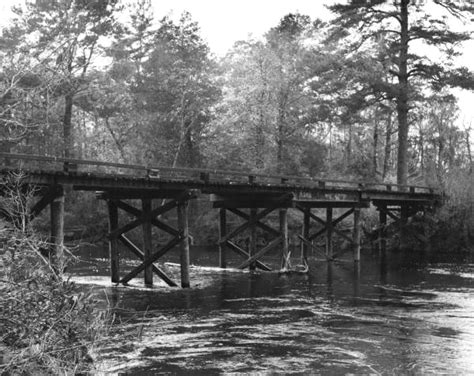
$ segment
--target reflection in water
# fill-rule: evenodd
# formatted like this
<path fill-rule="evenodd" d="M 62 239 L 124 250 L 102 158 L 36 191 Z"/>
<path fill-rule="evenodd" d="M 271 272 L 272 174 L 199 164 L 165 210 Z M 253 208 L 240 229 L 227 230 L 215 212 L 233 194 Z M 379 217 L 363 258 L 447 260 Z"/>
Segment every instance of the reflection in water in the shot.
<path fill-rule="evenodd" d="M 114 307 L 120 323 L 108 342 L 99 351 L 97 357 L 101 370 L 133 375 L 150 375 L 158 373 L 206 374 L 270 372 L 274 373 L 325 374 L 474 374 L 474 265 L 443 264 L 429 267 L 403 267 L 394 264 L 383 267 L 375 260 L 364 259 L 356 266 L 351 262 L 332 262 L 311 261 L 311 272 L 307 275 L 260 272 L 248 273 L 206 268 L 192 268 L 193 289 L 187 290 L 160 286 L 148 291 L 138 279 L 133 287 L 110 287 L 106 288 L 109 303 Z M 89 271 L 78 267 L 73 278 L 78 282 L 91 280 Z M 97 279 L 109 286 L 108 277 L 100 277 L 100 267 Z M 178 276 L 179 268 L 169 266 L 170 273 Z M 206 265 L 206 254 L 202 254 L 201 261 Z"/>

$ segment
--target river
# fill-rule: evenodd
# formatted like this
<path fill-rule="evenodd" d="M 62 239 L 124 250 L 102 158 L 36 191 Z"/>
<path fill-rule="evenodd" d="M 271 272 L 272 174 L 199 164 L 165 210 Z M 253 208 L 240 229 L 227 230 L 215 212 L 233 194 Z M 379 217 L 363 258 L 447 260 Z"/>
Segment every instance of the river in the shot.
<path fill-rule="evenodd" d="M 97 374 L 151 375 L 164 373 L 197 375 L 257 373 L 262 374 L 321 374 L 325 375 L 370 374 L 377 375 L 474 374 L 474 263 L 421 263 L 392 256 L 383 266 L 376 255 L 365 255 L 357 269 L 350 260 L 330 263 L 312 260 L 309 274 L 281 274 L 273 272 L 252 273 L 233 270 L 223 271 L 215 267 L 217 255 L 210 251 L 194 252 L 191 274 L 192 289 L 169 288 L 159 283 L 152 289 L 145 288 L 140 280 L 133 280 L 130 287 L 112 287 L 107 276 L 107 260 L 90 256 L 72 270 L 72 279 L 84 289 L 93 289 L 104 305 L 109 306 L 117 317 L 118 325 L 98 348 L 96 356 Z M 166 265 L 170 273 L 178 277 L 178 268 L 172 263 Z"/>

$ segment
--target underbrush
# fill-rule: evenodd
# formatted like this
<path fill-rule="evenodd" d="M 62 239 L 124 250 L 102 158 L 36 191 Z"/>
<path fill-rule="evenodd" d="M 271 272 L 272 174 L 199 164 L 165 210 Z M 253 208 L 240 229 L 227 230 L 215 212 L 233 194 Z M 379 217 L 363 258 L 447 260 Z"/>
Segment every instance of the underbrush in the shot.
<path fill-rule="evenodd" d="M 111 321 L 107 311 L 97 312 L 93 294 L 79 291 L 73 283 L 65 279 L 62 273 L 68 258 L 64 258 L 63 263 L 52 266 L 46 252 L 50 246 L 31 229 L 24 215 L 28 202 L 28 197 L 23 195 L 20 184 L 13 185 L 9 182 L 4 182 L 2 186 L 4 194 L 0 199 L 0 212 L 5 219 L 0 221 L 0 375 L 61 375 L 84 374 L 90 371 L 92 366 L 91 351 L 105 334 Z"/>

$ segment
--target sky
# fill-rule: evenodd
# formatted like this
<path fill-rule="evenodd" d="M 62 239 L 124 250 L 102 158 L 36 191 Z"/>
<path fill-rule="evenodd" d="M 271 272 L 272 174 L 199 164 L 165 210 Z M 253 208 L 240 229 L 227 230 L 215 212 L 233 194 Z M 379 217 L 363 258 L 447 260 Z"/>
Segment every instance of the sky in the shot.
<path fill-rule="evenodd" d="M 183 11 L 191 13 L 193 20 L 197 21 L 201 29 L 201 35 L 207 42 L 215 55 L 222 56 L 231 48 L 236 41 L 246 39 L 250 36 L 260 37 L 272 27 L 276 26 L 284 15 L 297 12 L 308 15 L 313 19 L 328 19 L 330 14 L 325 5 L 337 2 L 335 0 L 206 0 L 151 0 L 154 10 L 155 18 L 160 19 L 168 14 L 173 18 L 178 18 Z M 462 123 L 471 123 L 474 129 L 474 93 L 468 93 L 464 91 L 457 91 L 461 110 L 460 119 Z M 0 26 L 5 25 L 10 15 L 10 7 L 15 4 L 21 4 L 24 0 L 0 0 Z M 474 70 L 474 41 L 464 49 L 463 64 Z"/>

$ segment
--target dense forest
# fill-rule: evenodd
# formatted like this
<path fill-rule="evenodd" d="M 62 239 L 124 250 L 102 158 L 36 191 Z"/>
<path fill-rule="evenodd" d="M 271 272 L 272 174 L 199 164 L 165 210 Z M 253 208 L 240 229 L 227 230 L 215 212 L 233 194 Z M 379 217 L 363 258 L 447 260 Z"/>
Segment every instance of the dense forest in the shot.
<path fill-rule="evenodd" d="M 126 1 L 40 0 L 15 8 L 13 22 L 2 30 L 0 47 L 1 67 L 0 137 L 1 149 L 5 151 L 151 165 L 220 168 L 260 172 L 428 185 L 444 190 L 464 214 L 453 216 L 458 220 L 472 216 L 473 177 L 472 124 L 461 121 L 453 87 L 468 91 L 474 88 L 473 72 L 457 63 L 465 41 L 470 40 L 469 26 L 474 8 L 466 2 L 422 1 L 351 1 L 330 6 L 334 16 L 329 22 L 298 14 L 287 14 L 261 38 L 237 41 L 224 57 L 218 58 L 212 54 L 191 14 L 183 13 L 179 19 L 155 19 L 151 0 Z"/>

